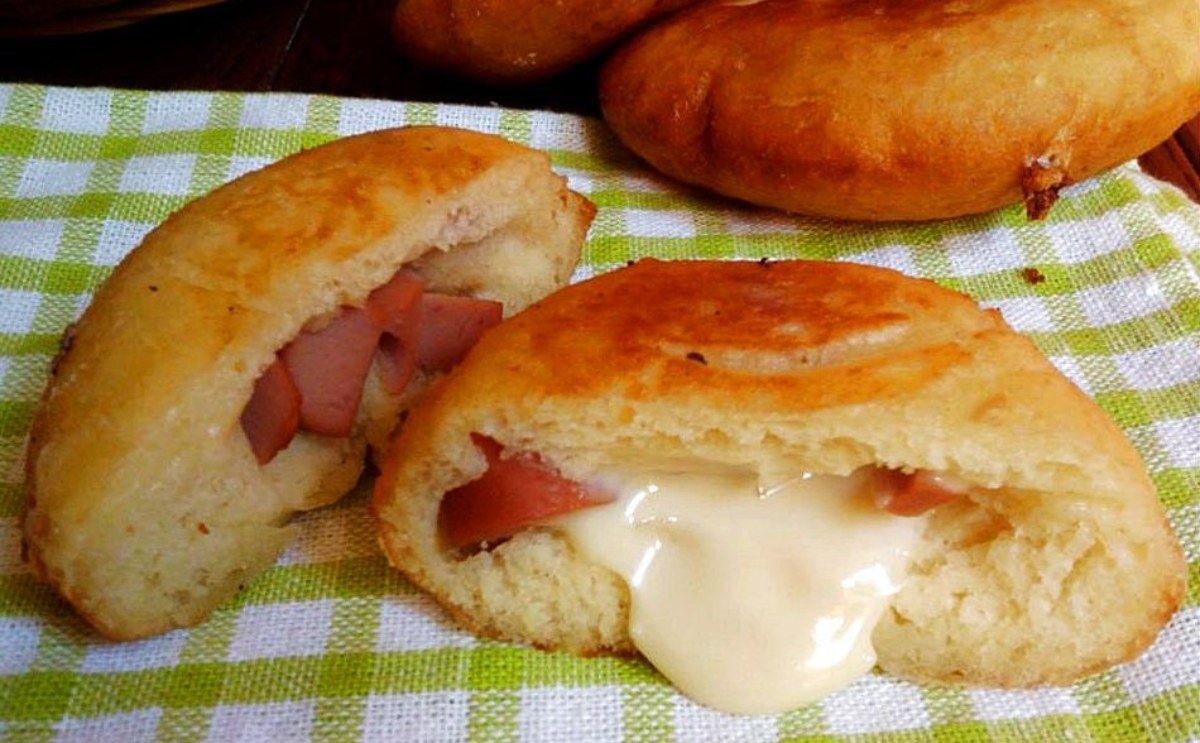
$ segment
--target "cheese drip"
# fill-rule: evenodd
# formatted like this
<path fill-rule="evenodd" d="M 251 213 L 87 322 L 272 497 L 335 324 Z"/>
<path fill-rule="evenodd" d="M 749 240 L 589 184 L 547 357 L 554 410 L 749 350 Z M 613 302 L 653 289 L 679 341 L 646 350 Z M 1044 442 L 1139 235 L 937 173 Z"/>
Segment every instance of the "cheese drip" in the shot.
<path fill-rule="evenodd" d="M 565 516 L 557 525 L 585 557 L 611 569 L 628 581 L 631 597 L 629 634 L 640 652 L 684 693 L 706 706 L 733 713 L 771 713 L 798 708 L 850 683 L 873 668 L 876 659 L 871 632 L 902 581 L 911 548 L 923 528 L 924 519 L 895 517 L 872 506 L 868 467 L 848 477 L 811 475 L 792 468 L 771 467 L 762 483 L 754 469 L 673 464 L 608 471 L 597 479 L 619 498 L 612 503 Z"/>

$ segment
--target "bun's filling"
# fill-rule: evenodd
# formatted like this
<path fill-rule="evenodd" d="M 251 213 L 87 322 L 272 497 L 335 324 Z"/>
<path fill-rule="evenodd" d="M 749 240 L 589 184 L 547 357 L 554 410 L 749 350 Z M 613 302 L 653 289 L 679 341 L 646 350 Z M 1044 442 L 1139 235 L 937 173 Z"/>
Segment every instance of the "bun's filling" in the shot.
<path fill-rule="evenodd" d="M 468 552 L 497 545 L 522 530 L 580 509 L 612 502 L 618 497 L 602 477 L 581 483 L 563 477 L 534 453 L 508 453 L 495 439 L 474 433 L 471 438 L 486 458 L 488 467 L 479 477 L 446 493 L 440 505 L 439 528 L 443 541 L 451 548 Z M 896 516 L 915 517 L 951 500 L 963 491 L 964 485 L 922 469 L 911 473 L 881 467 L 864 467 L 853 477 L 876 509 Z"/>
<path fill-rule="evenodd" d="M 870 465 L 845 476 L 811 474 L 787 460 L 759 468 L 698 461 L 633 461 L 578 483 L 562 477 L 533 453 L 506 454 L 496 441 L 479 435 L 473 437 L 490 464 L 483 476 L 445 494 L 438 521 L 445 544 L 463 552 L 492 547 L 527 527 L 550 526 L 565 536 L 582 556 L 619 574 L 630 588 L 630 638 L 644 656 L 686 694 L 700 702 L 733 713 L 763 713 L 795 709 L 848 684 L 871 669 L 877 660 L 870 640 L 873 629 L 904 580 L 911 549 L 921 535 L 927 511 L 962 494 L 962 485 L 927 472 L 906 473 Z"/>
<path fill-rule="evenodd" d="M 487 468 L 481 476 L 445 494 L 439 512 L 439 528 L 444 541 L 454 549 L 467 551 L 494 546 L 525 528 L 579 509 L 611 502 L 615 495 L 604 488 L 567 479 L 543 462 L 538 455 L 526 453 L 506 454 L 498 442 L 486 436 L 475 434 L 471 438 L 487 459 Z"/>
<path fill-rule="evenodd" d="M 319 326 L 306 329 L 277 353 L 274 361 L 256 381 L 252 396 L 241 414 L 241 425 L 259 464 L 266 464 L 288 446 L 299 430 L 330 437 L 348 437 L 353 429 L 368 373 L 374 364 L 384 389 L 391 395 L 401 395 L 419 368 L 435 372 L 449 369 L 461 360 L 484 332 L 501 321 L 502 305 L 494 301 L 426 292 L 419 276 L 403 269 L 386 284 L 372 291 L 362 307 L 344 307 Z"/>

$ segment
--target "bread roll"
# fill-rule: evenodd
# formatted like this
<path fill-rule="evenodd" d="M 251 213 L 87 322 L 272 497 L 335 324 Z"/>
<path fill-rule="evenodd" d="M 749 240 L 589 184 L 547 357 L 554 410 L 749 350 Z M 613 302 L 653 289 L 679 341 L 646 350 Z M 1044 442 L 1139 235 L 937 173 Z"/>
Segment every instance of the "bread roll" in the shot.
<path fill-rule="evenodd" d="M 433 127 L 381 131 L 340 140 L 297 154 L 234 181 L 174 213 L 122 261 L 66 336 L 32 426 L 27 459 L 24 537 L 31 566 L 105 636 L 125 640 L 198 623 L 276 558 L 291 538 L 290 516 L 334 501 L 356 483 L 369 436 L 379 445 L 425 380 L 418 378 L 399 399 L 380 391 L 376 373 L 370 374 L 351 436 L 341 438 L 301 432 L 267 464 L 259 465 L 238 422 L 258 379 L 290 340 L 347 306 L 356 306 L 403 267 L 420 277 L 428 290 L 502 301 L 507 311 L 516 311 L 569 280 L 595 208 L 550 170 L 548 156 L 491 135 Z"/>
<path fill-rule="evenodd" d="M 1200 5 L 1193 0 L 838 0 L 709 0 L 676 15 L 623 46 L 601 72 L 601 100 L 605 118 L 622 141 L 656 168 L 680 180 L 749 202 L 812 215 L 860 220 L 923 220 L 978 213 L 1024 200 L 1030 217 L 1044 217 L 1059 189 L 1150 150 L 1200 109 Z"/>
<path fill-rule="evenodd" d="M 522 0 L 401 0 L 395 12 L 393 30 L 400 51 L 420 62 L 471 79 L 494 84 L 520 84 L 540 81 L 593 57 L 646 22 L 690 4 L 697 0 L 617 0 L 599 3 L 582 0 L 561 0 L 551 3 Z"/>
<path fill-rule="evenodd" d="M 880 667 L 907 679 L 1014 687 L 1064 683 L 1134 657 L 1150 643 L 1184 596 L 1186 565 L 1138 454 L 1111 420 L 994 310 L 982 310 L 966 296 L 883 268 L 823 262 L 644 262 L 562 289 L 492 331 L 413 411 L 375 486 L 374 505 L 389 560 L 469 628 L 484 635 L 579 653 L 634 652 L 639 646 L 631 636 L 631 582 L 585 555 L 565 524 L 612 504 L 534 520 L 512 536 L 460 551 L 447 541 L 445 497 L 480 479 L 487 465 L 477 442 L 490 437 L 512 458 L 532 456 L 573 483 L 593 483 L 633 461 L 683 462 L 699 468 L 738 468 L 758 477 L 760 493 L 780 461 L 817 476 L 849 477 L 860 472 L 932 473 L 955 485 L 955 496 L 923 516 L 901 589 L 888 602 L 872 636 Z M 734 632 L 692 642 L 690 652 L 731 644 Z M 786 528 L 799 540 L 812 525 L 798 521 Z M 682 633 L 705 612 L 694 612 L 673 630 Z M 717 606 L 737 605 L 739 597 L 719 596 Z M 820 560 L 848 548 L 835 545 Z"/>

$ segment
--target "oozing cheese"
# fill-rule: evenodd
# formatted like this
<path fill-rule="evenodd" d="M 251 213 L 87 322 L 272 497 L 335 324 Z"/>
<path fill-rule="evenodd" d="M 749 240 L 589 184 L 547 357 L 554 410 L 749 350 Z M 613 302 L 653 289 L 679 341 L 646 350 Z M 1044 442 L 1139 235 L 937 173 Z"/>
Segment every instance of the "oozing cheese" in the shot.
<path fill-rule="evenodd" d="M 603 474 L 603 485 L 620 494 L 614 503 L 573 513 L 556 524 L 584 556 L 615 571 L 627 581 L 631 592 L 630 636 L 643 655 L 683 692 L 702 704 L 734 713 L 766 713 L 794 709 L 846 685 L 873 668 L 876 656 L 869 636 L 893 594 L 899 590 L 911 545 L 919 536 L 925 519 L 896 517 L 873 507 L 864 470 L 850 477 L 817 476 L 773 466 L 762 483 L 754 470 L 737 468 L 699 468 L 690 464 L 628 468 Z"/>

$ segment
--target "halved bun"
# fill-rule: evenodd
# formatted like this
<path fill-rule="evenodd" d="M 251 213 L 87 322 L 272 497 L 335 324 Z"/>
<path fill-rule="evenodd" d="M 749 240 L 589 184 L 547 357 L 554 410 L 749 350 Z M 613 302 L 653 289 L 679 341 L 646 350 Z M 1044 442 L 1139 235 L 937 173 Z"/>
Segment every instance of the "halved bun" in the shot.
<path fill-rule="evenodd" d="M 336 500 L 354 484 L 362 468 L 368 435 L 380 445 L 411 398 L 392 399 L 368 385 L 352 436 L 335 438 L 302 432 L 267 465 L 259 465 L 238 422 L 257 380 L 282 347 L 313 322 L 356 304 L 404 267 L 420 276 L 429 290 L 500 300 L 511 313 L 569 280 L 595 208 L 550 170 L 548 156 L 494 136 L 433 126 L 383 131 L 338 140 L 246 175 L 175 212 L 122 261 L 67 336 L 32 426 L 27 458 L 25 540 L 31 565 L 106 636 L 123 640 L 197 623 L 273 560 L 290 540 L 289 516 Z"/>
<path fill-rule="evenodd" d="M 1106 414 L 1055 369 L 1030 341 L 964 295 L 888 270 L 844 263 L 800 262 L 646 262 L 563 289 L 496 328 L 412 413 L 385 466 L 374 496 L 382 543 L 392 563 L 472 629 L 485 635 L 582 653 L 631 652 L 629 587 L 617 574 L 585 558 L 551 520 L 521 531 L 505 541 L 464 553 L 448 545 L 438 526 L 443 496 L 481 476 L 486 463 L 474 441 L 482 434 L 514 454 L 534 454 L 565 477 L 582 483 L 633 458 L 717 463 L 763 472 L 778 461 L 794 462 L 805 472 L 845 476 L 865 466 L 939 473 L 964 486 L 967 494 L 933 510 L 912 556 L 908 578 L 873 634 L 881 667 L 912 679 L 1019 687 L 1065 682 L 1135 656 L 1150 643 L 1183 599 L 1186 565 L 1138 454 Z"/>

